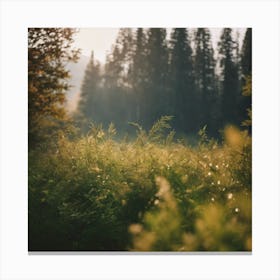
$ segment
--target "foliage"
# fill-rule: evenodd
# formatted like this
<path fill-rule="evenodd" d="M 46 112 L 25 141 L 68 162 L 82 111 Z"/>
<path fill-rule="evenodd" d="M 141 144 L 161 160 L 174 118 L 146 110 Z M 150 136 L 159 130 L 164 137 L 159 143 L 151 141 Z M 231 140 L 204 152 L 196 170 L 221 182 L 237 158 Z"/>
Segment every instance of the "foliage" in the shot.
<path fill-rule="evenodd" d="M 252 103 L 252 30 L 251 28 L 247 28 L 242 48 L 241 57 L 242 82 L 242 94 L 240 102 L 240 115 L 242 123 L 243 126 L 247 126 L 248 129 L 251 133 L 251 129 L 252 109 L 251 111 Z M 247 121 L 243 122 L 243 120 L 247 118 Z"/>
<path fill-rule="evenodd" d="M 241 91 L 239 87 L 239 73 L 238 68 L 239 66 L 237 62 L 238 58 L 237 54 L 238 48 L 237 42 L 233 39 L 232 32 L 232 28 L 224 28 L 222 33 L 220 42 L 219 43 L 220 65 L 222 69 L 222 93 L 221 97 L 222 115 L 222 122 L 223 126 L 230 124 L 239 124 L 239 115 L 238 117 L 239 104 L 238 100 L 241 95 Z"/>
<path fill-rule="evenodd" d="M 130 73 L 129 77 L 131 78 L 132 89 L 135 94 L 136 103 L 135 118 L 138 123 L 141 120 L 145 119 L 146 106 L 145 105 L 145 94 L 148 80 L 147 71 L 147 63 L 148 65 L 147 56 L 147 50 L 146 46 L 147 42 L 147 36 L 143 28 L 138 28 L 136 32 L 135 47 L 133 54 L 133 59 Z"/>
<path fill-rule="evenodd" d="M 251 102 L 252 90 L 252 79 L 251 75 L 249 75 L 245 77 L 245 85 L 243 87 L 243 96 L 248 97 Z M 249 104 L 247 108 L 247 116 L 248 118 L 242 122 L 242 125 L 247 127 L 251 127 L 252 125 L 252 113 L 251 104 Z"/>
<path fill-rule="evenodd" d="M 212 46 L 210 30 L 207 28 L 198 28 L 195 33 L 194 42 L 195 46 L 194 67 L 195 80 L 196 88 L 195 87 L 197 103 L 195 107 L 197 111 L 193 113 L 197 115 L 196 119 L 197 123 L 196 127 L 199 127 L 207 125 L 210 133 L 213 135 L 217 136 L 218 121 L 221 116 L 221 113 L 219 109 L 220 104 L 219 99 L 218 84 L 217 77 L 215 71 L 216 62 L 214 58 L 214 50 Z"/>
<path fill-rule="evenodd" d="M 219 131 L 226 125 L 233 124 L 242 127 L 241 123 L 247 116 L 247 109 L 251 107 L 251 97 L 242 95 L 242 88 L 245 82 L 244 77 L 251 74 L 251 56 L 252 52 L 251 35 L 251 28 L 247 29 L 242 48 L 239 48 L 238 39 L 231 28 L 224 28 L 218 45 L 218 53 L 214 52 L 210 30 L 206 28 L 189 29 L 185 28 L 174 28 L 168 36 L 165 28 L 120 28 L 116 40 L 107 56 L 104 67 L 99 67 L 96 61 L 90 62 L 86 70 L 81 91 L 81 97 L 76 115 L 78 123 L 85 133 L 88 129 L 87 124 L 91 122 L 100 123 L 107 127 L 113 121 L 121 135 L 132 132 L 127 122 L 139 122 L 145 130 L 149 129 L 157 119 L 164 115 L 170 115 L 174 116 L 172 125 L 178 134 L 194 136 L 200 128 L 207 125 L 208 135 L 216 138 L 220 137 Z"/>
<path fill-rule="evenodd" d="M 28 33 L 28 115 L 29 149 L 46 138 L 50 138 L 58 128 L 65 125 L 67 118 L 63 105 L 65 101 L 65 93 L 69 87 L 67 80 L 69 77 L 69 72 L 64 68 L 67 62 L 77 60 L 79 51 L 71 48 L 73 40 L 74 29 L 66 28 L 29 28 Z"/>
<path fill-rule="evenodd" d="M 189 37 L 188 30 L 184 28 L 174 28 L 171 33 L 170 52 L 169 79 L 170 92 L 171 96 L 169 101 L 170 105 L 170 110 L 174 116 L 174 128 L 178 131 L 184 131 L 188 133 L 197 129 L 197 102 L 195 92 L 194 75 L 192 57 L 192 50 Z"/>
<path fill-rule="evenodd" d="M 242 49 L 241 59 L 242 69 L 242 74 L 245 76 L 252 74 L 252 28 L 247 28 L 243 44 Z"/>
<path fill-rule="evenodd" d="M 86 69 L 83 81 L 81 88 L 81 91 L 78 111 L 81 115 L 76 117 L 80 122 L 84 120 L 85 119 L 89 120 L 92 119 L 98 107 L 96 103 L 96 96 L 98 91 L 99 83 L 99 64 L 95 63 L 94 59 L 94 55 L 92 51 L 91 56 L 91 57 Z M 81 128 L 84 125 L 80 124 Z"/>
<path fill-rule="evenodd" d="M 105 67 L 105 71 L 106 73 L 104 77 L 105 79 L 105 88 L 114 89 L 120 87 L 130 87 L 130 81 L 128 81 L 128 74 L 130 70 L 132 61 L 132 56 L 134 40 L 131 28 L 120 28 L 115 43 L 112 47 L 112 53 L 108 54 Z"/>
<path fill-rule="evenodd" d="M 251 139 L 246 132 L 230 126 L 224 130 L 224 141 L 219 146 L 215 141 L 207 140 L 204 144 L 192 148 L 181 143 L 172 142 L 163 131 L 169 128 L 170 117 L 163 117 L 147 132 L 135 123 L 139 130 L 138 138 L 133 141 L 114 141 L 116 130 L 112 124 L 107 130 L 95 124 L 85 137 L 70 140 L 66 135 L 61 135 L 56 146 L 49 149 L 38 150 L 29 152 L 29 250 L 65 250 L 120 251 L 124 250 L 143 251 L 246 251 L 251 250 Z"/>
<path fill-rule="evenodd" d="M 121 28 L 115 44 L 107 58 L 105 73 L 101 72 L 92 54 L 81 90 L 81 100 L 78 107 L 77 120 L 85 135 L 75 134 L 76 128 L 69 125 L 63 106 L 69 73 L 65 69 L 66 62 L 77 59 L 78 51 L 71 48 L 73 29 L 63 28 L 29 28 L 28 46 L 29 144 L 29 250 L 156 251 L 247 251 L 252 249 L 251 226 L 252 145 L 249 133 L 238 128 L 237 110 L 251 100 L 251 29 L 247 30 L 241 54 L 242 80 L 240 79 L 238 46 L 232 37 L 232 29 L 224 28 L 219 45 L 219 57 L 221 64 L 221 91 L 218 95 L 217 78 L 215 74 L 215 63 L 209 30 L 200 27 L 194 34 L 194 56 L 187 28 L 175 28 L 168 43 L 165 28 L 136 29 L 135 35 L 131 28 Z M 193 133 L 200 127 L 198 145 L 190 147 L 183 140 L 174 139 L 175 131 L 171 129 L 171 120 L 180 133 Z M 131 129 L 136 127 L 136 137 L 128 141 L 128 137 L 120 138 L 117 134 L 117 127 L 123 129 L 129 120 Z M 220 142 L 209 137 L 225 126 Z M 242 123 L 250 126 L 251 118 Z M 251 116 L 251 102 L 247 110 Z M 239 87 L 242 82 L 243 96 Z M 116 128 L 111 121 L 116 121 Z"/>
<path fill-rule="evenodd" d="M 147 79 L 146 84 L 147 87 L 144 93 L 144 97 L 145 105 L 146 109 L 144 117 L 141 121 L 144 125 L 144 127 L 148 128 L 159 118 L 163 115 L 166 115 L 170 113 L 168 109 L 169 108 L 168 99 L 168 66 L 169 68 L 168 59 L 168 48 L 165 28 L 149 28 L 147 32 L 146 57 L 147 61 L 147 67 L 146 71 Z"/>

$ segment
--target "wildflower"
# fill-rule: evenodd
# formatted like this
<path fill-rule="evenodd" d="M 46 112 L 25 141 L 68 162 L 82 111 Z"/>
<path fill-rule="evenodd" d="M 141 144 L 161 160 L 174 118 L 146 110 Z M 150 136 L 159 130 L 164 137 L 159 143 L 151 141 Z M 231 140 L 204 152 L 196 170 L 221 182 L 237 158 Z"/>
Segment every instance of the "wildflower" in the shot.
<path fill-rule="evenodd" d="M 227 197 L 228 197 L 229 200 L 233 198 L 233 194 L 231 193 L 229 193 Z"/>
<path fill-rule="evenodd" d="M 239 208 L 235 208 L 235 212 L 238 213 L 239 212 Z"/>
<path fill-rule="evenodd" d="M 220 185 L 220 180 L 219 181 L 218 179 L 217 184 Z"/>
<path fill-rule="evenodd" d="M 208 172 L 208 176 L 211 176 L 212 173 L 210 172 Z"/>

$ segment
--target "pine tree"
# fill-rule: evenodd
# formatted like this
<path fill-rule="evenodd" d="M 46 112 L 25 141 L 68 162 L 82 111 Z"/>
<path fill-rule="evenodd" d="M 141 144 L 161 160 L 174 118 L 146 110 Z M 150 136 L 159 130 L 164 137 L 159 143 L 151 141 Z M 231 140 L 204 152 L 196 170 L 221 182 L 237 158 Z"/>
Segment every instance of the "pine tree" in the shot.
<path fill-rule="evenodd" d="M 171 98 L 170 103 L 171 107 L 171 114 L 174 115 L 174 125 L 177 131 L 191 132 L 195 132 L 196 119 L 195 121 L 194 119 L 196 111 L 196 104 L 194 88 L 194 84 L 192 54 L 192 50 L 191 48 L 187 29 L 183 28 L 176 28 L 172 30 L 171 39 L 170 46 L 171 44 L 171 49 L 170 68 L 169 72 L 171 93 Z"/>
<path fill-rule="evenodd" d="M 215 67 L 216 63 L 214 57 L 214 51 L 212 46 L 211 37 L 209 29 L 205 28 L 198 28 L 195 34 L 194 42 L 195 48 L 194 64 L 195 72 L 195 79 L 198 104 L 197 110 L 198 114 L 199 124 L 200 128 L 207 124 L 208 129 L 207 129 L 210 134 L 214 134 L 217 133 L 217 120 L 219 116 L 218 104 L 218 95 L 217 80 L 215 72 Z"/>
<path fill-rule="evenodd" d="M 130 70 L 132 62 L 132 56 L 134 44 L 133 38 L 133 34 L 131 28 L 120 28 L 116 40 L 115 44 L 113 45 L 111 54 L 108 55 L 105 67 L 105 86 L 110 88 L 123 87 L 130 87 L 130 84 L 128 84 L 128 74 Z"/>
<path fill-rule="evenodd" d="M 242 78 L 242 87 L 244 90 L 244 87 L 248 87 L 248 83 L 251 82 L 252 78 L 252 30 L 251 28 L 247 28 L 243 42 L 241 56 Z M 252 102 L 252 95 L 250 94 L 243 94 L 241 99 L 240 106 L 240 112 L 241 120 L 244 121 L 247 117 L 248 112 L 246 111 L 251 110 Z"/>
<path fill-rule="evenodd" d="M 136 120 L 138 123 L 142 123 L 142 121 L 145 117 L 145 92 L 147 85 L 147 50 L 146 48 L 147 40 L 145 32 L 142 28 L 138 28 L 136 32 L 136 36 L 135 45 L 132 61 L 132 65 L 130 75 L 132 86 L 132 90 L 135 98 L 136 108 Z"/>
<path fill-rule="evenodd" d="M 236 61 L 235 55 L 236 49 L 236 43 L 232 37 L 232 28 L 224 28 L 221 36 L 219 44 L 220 64 L 222 72 L 222 94 L 221 98 L 222 112 L 222 121 L 223 125 L 228 124 L 239 124 L 238 107 L 238 100 L 241 93 L 240 90 L 239 83 L 238 66 L 235 61 Z"/>
<path fill-rule="evenodd" d="M 242 58 L 241 62 L 242 66 L 242 72 L 243 76 L 247 76 L 252 74 L 252 28 L 247 28 L 244 39 L 242 47 Z"/>
<path fill-rule="evenodd" d="M 121 86 L 121 77 L 120 72 L 121 74 L 123 70 L 121 54 L 121 49 L 120 51 L 119 46 L 113 46 L 113 50 L 112 53 L 107 55 L 106 60 L 105 67 L 104 82 L 104 86 L 108 89 L 116 88 Z"/>
<path fill-rule="evenodd" d="M 145 98 L 146 102 L 145 107 L 146 114 L 144 122 L 146 127 L 148 127 L 163 115 L 168 114 L 168 93 L 167 89 L 168 67 L 168 51 L 166 37 L 166 29 L 162 28 L 151 28 L 148 30 L 147 53 L 147 89 L 145 94 Z"/>
<path fill-rule="evenodd" d="M 66 121 L 67 116 L 63 105 L 65 101 L 65 94 L 69 86 L 67 80 L 69 77 L 69 71 L 66 70 L 65 65 L 70 61 L 76 61 L 78 58 L 79 51 L 70 47 L 73 42 L 73 34 L 77 31 L 69 28 L 29 28 L 28 31 L 28 132 L 29 148 L 30 148 L 47 138 L 49 138 L 56 133 L 58 128 Z"/>
<path fill-rule="evenodd" d="M 98 101 L 97 99 L 98 95 L 100 75 L 99 70 L 99 64 L 94 62 L 94 54 L 92 51 L 91 55 L 90 60 L 86 68 L 81 88 L 80 101 L 79 100 L 78 111 L 79 113 L 81 118 L 84 118 L 88 120 L 94 120 L 97 115 L 98 107 Z"/>
<path fill-rule="evenodd" d="M 131 28 L 121 28 L 118 33 L 115 44 L 112 47 L 112 52 L 107 57 L 105 67 L 103 96 L 102 100 L 104 105 L 103 110 L 102 119 L 105 124 L 112 122 L 114 122 L 119 129 L 123 129 L 129 121 L 135 121 L 135 105 L 131 95 L 132 82 L 131 84 L 130 74 L 132 66 L 132 58 L 134 43 L 133 33 Z"/>

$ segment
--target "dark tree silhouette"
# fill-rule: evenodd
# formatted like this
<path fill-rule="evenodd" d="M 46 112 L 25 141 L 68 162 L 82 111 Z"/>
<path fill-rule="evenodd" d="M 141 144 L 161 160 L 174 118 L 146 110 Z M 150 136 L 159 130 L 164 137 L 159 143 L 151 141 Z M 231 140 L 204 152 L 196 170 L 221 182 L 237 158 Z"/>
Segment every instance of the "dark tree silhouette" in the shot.
<path fill-rule="evenodd" d="M 133 61 L 130 75 L 132 84 L 132 91 L 135 96 L 136 106 L 136 118 L 137 122 L 141 122 L 145 117 L 146 113 L 145 108 L 146 110 L 145 101 L 145 94 L 147 87 L 147 82 L 148 78 L 147 73 L 147 51 L 146 47 L 147 41 L 147 37 L 145 32 L 143 28 L 138 28 L 136 32 L 135 50 L 133 54 Z"/>
<path fill-rule="evenodd" d="M 98 99 L 100 79 L 100 73 L 99 64 L 94 62 L 94 54 L 92 51 L 91 55 L 90 60 L 86 68 L 83 81 L 81 88 L 80 99 L 78 106 L 78 110 L 79 114 L 78 119 L 82 122 L 87 119 L 92 121 L 96 115 L 97 117 L 99 111 L 98 104 Z"/>
<path fill-rule="evenodd" d="M 236 44 L 232 37 L 232 28 L 224 28 L 221 36 L 219 44 L 220 64 L 221 68 L 222 90 L 221 102 L 222 110 L 222 125 L 229 124 L 239 124 L 238 107 L 238 100 L 241 93 L 240 90 L 239 83 L 238 66 L 236 63 L 235 53 L 237 45 Z"/>
<path fill-rule="evenodd" d="M 192 57 L 192 50 L 191 48 L 187 29 L 183 28 L 176 28 L 172 30 L 171 39 L 171 56 L 169 73 L 170 77 L 171 97 L 170 99 L 171 113 L 174 117 L 174 123 L 175 129 L 179 131 L 192 132 L 197 128 L 196 124 L 197 124 L 196 114 L 197 108 L 194 84 L 194 77 Z"/>
<path fill-rule="evenodd" d="M 167 88 L 168 80 L 167 82 L 168 74 L 168 51 L 166 37 L 166 29 L 162 28 L 150 28 L 148 31 L 147 54 L 147 89 L 145 93 L 146 109 L 146 113 L 145 117 L 143 121 L 146 127 L 148 127 L 163 115 L 168 114 L 168 99 L 169 101 Z"/>
<path fill-rule="evenodd" d="M 195 33 L 194 43 L 195 47 L 194 65 L 195 73 L 195 79 L 198 103 L 197 112 L 199 120 L 199 126 L 202 127 L 207 124 L 208 130 L 211 134 L 217 133 L 218 118 L 220 117 L 219 112 L 218 101 L 218 97 L 217 78 L 215 73 L 215 69 L 216 63 L 214 57 L 214 51 L 212 46 L 211 37 L 209 29 L 205 28 L 199 28 Z"/>
<path fill-rule="evenodd" d="M 241 56 L 242 84 L 242 88 L 246 87 L 246 84 L 248 87 L 248 83 L 251 82 L 252 72 L 252 28 L 247 28 L 245 36 L 243 42 Z M 250 107 L 251 109 L 252 99 L 252 95 L 250 94 L 243 94 L 240 103 L 240 114 L 242 122 L 247 117 L 248 112 L 247 111 Z"/>

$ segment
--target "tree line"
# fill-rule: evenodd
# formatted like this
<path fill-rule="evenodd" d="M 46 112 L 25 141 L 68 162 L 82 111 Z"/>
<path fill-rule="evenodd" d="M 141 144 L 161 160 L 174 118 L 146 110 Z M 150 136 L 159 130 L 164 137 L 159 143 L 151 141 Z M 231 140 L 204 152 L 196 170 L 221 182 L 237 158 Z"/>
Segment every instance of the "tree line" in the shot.
<path fill-rule="evenodd" d="M 145 128 L 150 128 L 151 124 L 163 115 L 174 115 L 173 126 L 177 132 L 188 134 L 196 133 L 202 126 L 207 125 L 209 134 L 216 137 L 219 130 L 229 123 L 238 125 L 242 124 L 251 125 L 251 87 L 252 55 L 252 30 L 248 27 L 241 48 L 233 37 L 233 31 L 229 28 L 223 29 L 218 48 L 218 56 L 215 60 L 210 31 L 206 28 L 195 29 L 193 36 L 190 36 L 192 31 L 184 28 L 176 28 L 172 30 L 170 40 L 167 40 L 165 28 L 137 29 L 121 28 L 104 67 L 96 62 L 93 53 L 86 69 L 81 89 L 81 96 L 75 118 L 79 126 L 87 132 L 89 122 L 102 123 L 106 125 L 113 121 L 119 130 L 127 129 L 128 122 L 137 122 Z M 56 138 L 60 131 L 73 131 L 71 117 L 66 113 L 64 105 L 69 84 L 70 73 L 66 68 L 67 63 L 78 60 L 80 50 L 73 48 L 73 35 L 78 31 L 70 28 L 29 28 L 28 33 L 28 132 L 29 150 L 40 144 Z"/>
<path fill-rule="evenodd" d="M 221 33 L 216 58 L 213 47 L 210 30 L 206 28 L 200 28 L 193 30 L 185 28 L 173 28 L 168 40 L 166 28 L 135 29 L 127 28 L 121 28 L 103 67 L 94 58 L 93 52 L 85 71 L 76 117 L 78 124 L 86 131 L 90 122 L 101 123 L 106 126 L 112 122 L 121 130 L 127 129 L 129 122 L 136 122 L 148 129 L 158 119 L 165 114 L 173 116 L 173 126 L 177 132 L 187 134 L 196 134 L 198 130 L 206 125 L 208 134 L 216 138 L 219 134 L 219 130 L 229 123 L 240 126 L 247 117 L 247 111 L 251 106 L 251 95 L 242 94 L 247 78 L 251 77 L 252 65 L 252 28 L 247 28 L 241 48 L 231 28 L 224 28 Z"/>

